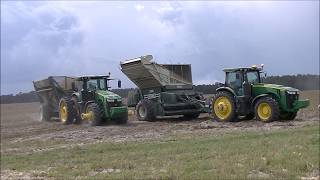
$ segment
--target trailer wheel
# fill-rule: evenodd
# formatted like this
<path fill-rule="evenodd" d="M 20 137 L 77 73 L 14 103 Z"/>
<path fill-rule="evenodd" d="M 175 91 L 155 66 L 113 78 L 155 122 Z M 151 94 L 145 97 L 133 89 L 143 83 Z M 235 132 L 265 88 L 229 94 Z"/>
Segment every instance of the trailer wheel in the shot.
<path fill-rule="evenodd" d="M 144 99 L 140 101 L 139 102 L 136 107 L 136 115 L 139 121 L 155 121 L 155 112 L 153 103 L 149 100 L 148 99 Z"/>
<path fill-rule="evenodd" d="M 279 117 L 279 108 L 278 104 L 276 100 L 270 97 L 263 97 L 256 102 L 255 107 L 255 115 L 257 119 L 263 122 L 270 122 L 278 119 Z"/>
<path fill-rule="evenodd" d="M 295 119 L 296 115 L 297 117 L 297 112 L 288 112 L 284 113 L 281 113 L 280 115 L 280 119 L 285 120 L 291 120 Z"/>
<path fill-rule="evenodd" d="M 62 98 L 61 99 L 59 105 L 59 117 L 62 123 L 67 125 L 68 124 L 72 124 L 74 119 L 74 113 L 73 102 L 70 98 L 66 97 Z"/>
<path fill-rule="evenodd" d="M 211 103 L 212 103 L 211 108 L 213 118 L 217 120 L 222 122 L 233 121 L 236 119 L 236 106 L 234 97 L 229 92 L 223 91 L 217 92 L 214 97 Z"/>
<path fill-rule="evenodd" d="M 86 108 L 85 113 L 87 117 L 88 122 L 89 120 L 90 125 L 94 126 L 98 126 L 102 125 L 102 118 L 103 112 L 100 108 L 98 104 L 94 103 L 90 103 Z"/>
<path fill-rule="evenodd" d="M 40 120 L 43 121 L 50 121 L 51 119 L 51 111 L 49 106 L 47 105 L 40 105 Z"/>

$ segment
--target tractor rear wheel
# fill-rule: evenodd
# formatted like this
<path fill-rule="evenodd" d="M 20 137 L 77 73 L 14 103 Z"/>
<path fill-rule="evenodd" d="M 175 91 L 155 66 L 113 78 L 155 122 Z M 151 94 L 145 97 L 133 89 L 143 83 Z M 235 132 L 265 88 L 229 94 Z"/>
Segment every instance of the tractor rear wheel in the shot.
<path fill-rule="evenodd" d="M 102 125 L 102 117 L 103 113 L 98 104 L 94 103 L 89 103 L 91 104 L 87 105 L 85 112 L 88 116 L 87 120 L 88 120 L 91 126 L 98 126 Z"/>
<path fill-rule="evenodd" d="M 257 119 L 263 122 L 270 122 L 278 119 L 279 117 L 279 108 L 278 104 L 276 100 L 270 97 L 263 97 L 256 102 L 255 107 L 255 115 Z"/>
<path fill-rule="evenodd" d="M 138 120 L 141 121 L 155 121 L 155 112 L 153 102 L 147 99 L 144 99 L 140 101 L 139 102 L 136 107 L 136 115 Z"/>
<path fill-rule="evenodd" d="M 77 97 L 76 96 L 72 96 L 71 101 L 72 99 L 73 105 L 74 114 L 75 118 L 75 122 L 73 123 L 77 124 L 81 124 L 82 122 L 80 110 L 80 107 L 77 101 Z"/>
<path fill-rule="evenodd" d="M 52 114 L 50 107 L 47 105 L 43 105 L 43 103 L 40 107 L 40 120 L 43 121 L 50 121 L 51 119 L 51 112 Z"/>
<path fill-rule="evenodd" d="M 211 103 L 211 113 L 214 119 L 215 119 L 222 122 L 233 121 L 236 119 L 236 107 L 235 100 L 233 96 L 233 95 L 228 92 L 224 91 L 221 91 L 216 93 Z"/>
<path fill-rule="evenodd" d="M 284 113 L 281 113 L 280 115 L 280 119 L 285 120 L 291 120 L 295 119 L 296 115 L 297 117 L 297 112 L 288 112 Z"/>
<path fill-rule="evenodd" d="M 73 102 L 70 98 L 66 97 L 62 98 L 61 99 L 59 105 L 59 115 L 60 121 L 64 124 L 72 124 L 74 120 L 75 117 L 74 116 Z"/>

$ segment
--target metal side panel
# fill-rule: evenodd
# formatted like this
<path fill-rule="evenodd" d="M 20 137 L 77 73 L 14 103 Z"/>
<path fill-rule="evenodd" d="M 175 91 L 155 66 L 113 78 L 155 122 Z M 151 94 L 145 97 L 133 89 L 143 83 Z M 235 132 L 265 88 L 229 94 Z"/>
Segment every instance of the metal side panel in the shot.
<path fill-rule="evenodd" d="M 148 88 L 177 84 L 182 85 L 192 85 L 191 72 L 191 65 L 161 65 L 151 61 L 153 56 L 149 55 L 147 56 L 143 56 L 138 58 L 130 59 L 120 63 L 121 71 L 133 82 L 141 89 Z"/>

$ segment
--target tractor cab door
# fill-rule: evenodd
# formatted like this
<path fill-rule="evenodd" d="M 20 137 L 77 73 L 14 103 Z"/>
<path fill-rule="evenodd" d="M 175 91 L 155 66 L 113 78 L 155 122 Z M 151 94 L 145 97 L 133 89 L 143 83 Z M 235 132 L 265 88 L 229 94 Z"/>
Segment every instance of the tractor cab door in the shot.
<path fill-rule="evenodd" d="M 244 93 L 244 97 L 245 96 L 251 97 L 252 95 L 252 85 L 255 84 L 260 83 L 260 79 L 259 72 L 257 71 L 245 71 L 245 77 L 244 75 L 245 80 L 243 84 Z"/>
<path fill-rule="evenodd" d="M 234 72 L 227 72 L 226 77 L 226 86 L 231 87 L 229 88 L 233 89 L 237 96 L 243 96 L 243 72 L 241 71 L 236 71 Z"/>

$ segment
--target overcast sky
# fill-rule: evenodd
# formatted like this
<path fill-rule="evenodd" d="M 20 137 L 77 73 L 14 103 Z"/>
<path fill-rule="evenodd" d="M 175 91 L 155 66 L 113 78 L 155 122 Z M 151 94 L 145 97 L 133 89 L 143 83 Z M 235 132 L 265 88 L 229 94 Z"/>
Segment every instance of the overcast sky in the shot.
<path fill-rule="evenodd" d="M 235 2 L 135 2 L 88 2 L 78 1 L 66 2 L 62 1 L 52 2 L 48 1 L 32 2 L 1 2 L 1 94 L 17 93 L 33 90 L 32 80 L 41 79 L 51 75 L 64 75 L 73 76 L 93 74 L 104 74 L 111 72 L 112 76 L 121 79 L 124 87 L 131 87 L 135 86 L 119 71 L 119 62 L 124 59 L 136 57 L 147 54 L 152 54 L 158 63 L 192 63 L 193 79 L 195 84 L 211 83 L 224 80 L 223 68 L 245 66 L 264 63 L 269 75 L 299 74 L 319 74 L 319 1 L 281 2 L 270 1 L 266 2 L 255 1 Z"/>

